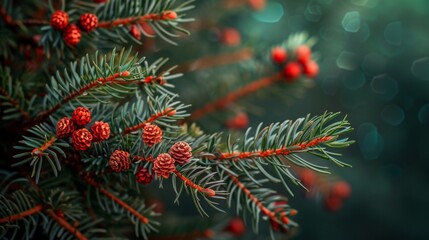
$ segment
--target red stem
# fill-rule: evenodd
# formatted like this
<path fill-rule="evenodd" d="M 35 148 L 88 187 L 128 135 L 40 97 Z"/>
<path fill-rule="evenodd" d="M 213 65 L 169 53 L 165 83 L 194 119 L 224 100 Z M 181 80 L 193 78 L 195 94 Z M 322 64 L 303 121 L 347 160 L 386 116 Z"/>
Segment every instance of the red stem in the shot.
<path fill-rule="evenodd" d="M 147 119 L 147 120 L 136 125 L 131 127 L 126 128 L 123 132 L 122 135 L 126 135 L 130 133 L 138 130 L 144 128 L 144 126 L 162 117 L 167 116 L 173 116 L 176 112 L 176 110 L 172 108 L 166 108 L 166 109 L 153 115 Z"/>
<path fill-rule="evenodd" d="M 163 20 L 174 20 L 168 18 L 169 14 L 171 11 L 166 11 L 160 14 L 152 13 L 142 16 L 130 17 L 126 18 L 118 19 L 111 21 L 107 21 L 99 22 L 97 26 L 99 28 L 110 28 L 115 27 L 119 25 L 127 25 L 134 24 L 140 22 L 152 21 Z"/>
<path fill-rule="evenodd" d="M 8 216 L 9 217 L 0 218 L 0 223 L 3 223 L 15 221 L 23 218 L 37 213 L 43 210 L 43 206 L 41 205 L 36 205 L 36 206 L 32 208 L 14 215 Z"/>
<path fill-rule="evenodd" d="M 207 104 L 203 107 L 194 111 L 191 115 L 187 120 L 190 121 L 194 121 L 202 117 L 208 113 L 224 108 L 233 102 L 237 101 L 240 98 L 244 96 L 255 92 L 263 88 L 267 87 L 280 80 L 284 78 L 281 72 L 269 77 L 265 77 L 258 80 L 252 82 L 230 93 L 218 100 Z"/>
<path fill-rule="evenodd" d="M 249 189 L 245 187 L 245 185 L 238 180 L 238 178 L 232 175 L 230 175 L 230 177 L 235 184 L 239 187 L 241 191 L 243 191 L 250 200 L 256 204 L 256 206 L 260 209 L 262 213 L 268 217 L 273 221 L 276 221 L 275 213 L 271 211 L 263 205 L 263 203 L 252 194 Z"/>
<path fill-rule="evenodd" d="M 46 210 L 46 211 L 50 217 L 51 217 L 60 225 L 74 235 L 77 239 L 82 240 L 87 240 L 88 238 L 83 235 L 77 228 L 71 225 L 63 218 L 57 215 L 53 210 L 49 209 L 50 210 Z"/>
<path fill-rule="evenodd" d="M 56 139 L 55 137 L 51 137 L 51 139 L 49 140 L 40 147 L 38 148 L 34 148 L 32 151 L 32 155 L 37 155 L 42 156 L 45 150 L 49 148 L 54 143 Z"/>
<path fill-rule="evenodd" d="M 288 147 L 285 147 L 277 149 L 265 150 L 249 152 L 242 152 L 222 153 L 216 156 L 209 156 L 206 158 L 220 160 L 239 159 L 243 159 L 259 157 L 266 157 L 278 155 L 286 155 L 312 147 L 324 142 L 331 140 L 334 137 L 330 136 L 324 136 L 326 137 L 321 137 L 313 139 L 313 140 Z"/>
<path fill-rule="evenodd" d="M 114 195 L 104 188 L 98 183 L 94 180 L 88 177 L 85 177 L 84 179 L 87 183 L 96 188 L 103 194 L 118 204 L 123 208 L 128 211 L 135 216 L 142 222 L 145 224 L 147 224 L 149 220 L 138 212 L 133 208 Z"/>
<path fill-rule="evenodd" d="M 187 185 L 192 188 L 196 189 L 196 190 L 205 194 L 210 197 L 212 197 L 216 195 L 216 193 L 214 190 L 207 188 L 202 187 L 196 184 L 186 177 L 176 170 L 174 172 L 178 178 L 184 182 Z"/>

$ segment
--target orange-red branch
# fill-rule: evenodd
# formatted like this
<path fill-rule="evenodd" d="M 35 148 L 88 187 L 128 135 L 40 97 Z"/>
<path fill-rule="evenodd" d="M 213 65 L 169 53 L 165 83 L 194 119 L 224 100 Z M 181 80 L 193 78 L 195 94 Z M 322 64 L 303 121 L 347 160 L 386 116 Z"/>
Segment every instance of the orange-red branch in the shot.
<path fill-rule="evenodd" d="M 166 108 L 166 109 L 151 116 L 145 121 L 138 124 L 134 126 L 126 128 L 123 132 L 122 135 L 126 135 L 130 133 L 138 130 L 143 128 L 146 125 L 162 117 L 167 116 L 171 116 L 175 115 L 176 111 L 175 109 L 171 108 Z"/>
<path fill-rule="evenodd" d="M 258 80 L 252 82 L 230 93 L 218 100 L 207 104 L 203 107 L 194 111 L 191 115 L 187 120 L 190 121 L 194 121 L 202 117 L 208 113 L 224 108 L 230 104 L 236 101 L 242 97 L 253 93 L 261 89 L 269 86 L 282 79 L 283 79 L 282 73 L 278 73 L 269 77 L 265 77 Z"/>
<path fill-rule="evenodd" d="M 88 238 L 84 235 L 75 227 L 71 225 L 63 218 L 57 215 L 53 210 L 49 209 L 45 211 L 47 212 L 47 214 L 52 218 L 60 225 L 65 229 L 71 233 L 79 240 L 87 240 Z"/>
<path fill-rule="evenodd" d="M 8 216 L 9 217 L 0 218 L 0 224 L 3 223 L 16 221 L 28 216 L 38 213 L 43 210 L 43 206 L 41 205 L 36 205 L 36 206 L 32 208 L 14 215 Z"/>
<path fill-rule="evenodd" d="M 123 208 L 132 214 L 139 219 L 142 223 L 146 224 L 149 222 L 148 218 L 145 217 L 133 208 L 123 201 L 114 195 L 104 188 L 98 183 L 94 180 L 88 177 L 85 177 L 84 179 L 87 183 L 96 188 L 103 194 L 118 204 Z"/>
<path fill-rule="evenodd" d="M 42 156 L 45 150 L 47 149 L 55 142 L 56 138 L 52 136 L 50 140 L 49 140 L 40 147 L 38 148 L 34 148 L 32 151 L 32 155 L 35 156 L 35 155 Z"/>
<path fill-rule="evenodd" d="M 196 184 L 186 177 L 176 170 L 174 172 L 178 178 L 184 182 L 185 184 L 194 189 L 195 189 L 200 192 L 210 197 L 212 197 L 216 195 L 216 193 L 214 190 L 207 188 L 202 187 Z"/>
<path fill-rule="evenodd" d="M 143 22 L 151 21 L 166 20 L 173 20 L 177 18 L 177 14 L 175 12 L 171 11 L 165 11 L 159 14 L 153 13 L 142 16 L 131 17 L 113 20 L 114 21 L 105 21 L 98 23 L 98 28 L 112 28 L 121 25 L 129 25 L 138 23 Z"/>
<path fill-rule="evenodd" d="M 239 159 L 243 159 L 259 157 L 268 157 L 278 155 L 287 155 L 296 152 L 304 150 L 330 140 L 334 137 L 331 136 L 324 136 L 326 137 L 321 137 L 313 139 L 313 140 L 288 147 L 260 151 L 246 152 L 221 153 L 220 155 L 214 156 L 209 156 L 208 158 L 220 160 Z"/>
<path fill-rule="evenodd" d="M 230 177 L 232 180 L 249 199 L 250 200 L 255 203 L 257 207 L 261 210 L 261 212 L 272 220 L 275 221 L 277 220 L 275 216 L 275 212 L 272 211 L 265 207 L 262 202 L 253 195 L 248 188 L 246 188 L 244 184 L 240 182 L 238 178 L 232 175 L 230 175 Z"/>

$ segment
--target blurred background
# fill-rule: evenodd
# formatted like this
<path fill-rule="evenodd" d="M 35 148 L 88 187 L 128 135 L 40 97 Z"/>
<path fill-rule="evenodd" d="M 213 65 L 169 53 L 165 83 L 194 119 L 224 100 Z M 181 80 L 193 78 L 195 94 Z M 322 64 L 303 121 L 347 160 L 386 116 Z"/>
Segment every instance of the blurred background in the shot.
<path fill-rule="evenodd" d="M 292 33 L 305 31 L 319 40 L 313 49 L 320 56 L 318 60 L 321 71 L 313 86 L 300 98 L 286 102 L 265 95 L 253 102 L 256 109 L 263 107 L 265 111 L 249 111 L 250 126 L 255 126 L 260 122 L 268 123 L 303 117 L 308 113 L 321 114 L 326 110 L 346 114 L 355 130 L 349 136 L 357 141 L 353 146 L 342 151 L 343 155 L 340 159 L 351 164 L 353 168 L 342 168 L 331 166 L 334 173 L 351 184 L 352 194 L 339 211 L 327 211 L 321 199 L 307 199 L 304 193 L 291 197 L 290 202 L 299 212 L 295 219 L 301 225 L 294 239 L 429 239 L 429 232 L 426 228 L 429 199 L 429 122 L 429 0 L 309 0 L 267 0 L 263 9 L 256 10 L 231 7 L 228 13 L 213 7 L 214 1 L 200 1 L 197 7 L 205 9 L 207 16 L 218 16 L 217 20 L 222 26 L 236 29 L 242 37 L 238 48 L 251 47 L 256 51 L 264 51 L 286 39 Z M 231 51 L 226 47 L 215 48 L 219 43 L 215 33 L 219 25 L 212 26 L 206 22 L 205 31 L 192 31 L 192 39 L 180 44 L 182 48 L 193 47 L 186 57 L 190 59 L 220 51 Z M 209 71 L 185 74 L 185 79 L 213 79 L 217 77 Z M 180 88 L 181 95 L 188 96 L 186 89 Z M 210 43 L 200 43 L 201 37 L 205 37 Z M 200 10 L 197 17 L 205 16 Z M 225 6 L 229 3 L 238 1 L 225 1 Z M 217 125 L 214 129 L 223 129 Z M 183 60 L 183 56 L 175 58 Z"/>

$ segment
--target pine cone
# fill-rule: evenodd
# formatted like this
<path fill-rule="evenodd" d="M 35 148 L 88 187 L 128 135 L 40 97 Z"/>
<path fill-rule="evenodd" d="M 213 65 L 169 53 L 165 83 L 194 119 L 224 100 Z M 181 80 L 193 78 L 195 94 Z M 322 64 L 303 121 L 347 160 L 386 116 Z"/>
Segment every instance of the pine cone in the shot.
<path fill-rule="evenodd" d="M 166 153 L 163 153 L 159 155 L 158 156 L 154 161 L 153 170 L 156 174 L 159 177 L 168 178 L 171 172 L 172 172 L 176 169 L 174 163 L 175 161 L 170 155 Z"/>
<path fill-rule="evenodd" d="M 61 138 L 70 136 L 73 132 L 75 129 L 75 127 L 73 123 L 71 118 L 65 117 L 58 121 L 56 126 L 57 138 Z"/>
<path fill-rule="evenodd" d="M 172 158 L 174 158 L 176 164 L 183 165 L 187 163 L 191 159 L 192 155 L 191 151 L 192 149 L 188 143 L 183 141 L 181 141 L 176 143 L 170 148 L 169 153 Z"/>
<path fill-rule="evenodd" d="M 75 109 L 72 115 L 72 119 L 74 122 L 76 124 L 80 126 L 84 126 L 90 122 L 91 120 L 91 113 L 87 108 L 81 107 L 79 107 Z"/>
<path fill-rule="evenodd" d="M 65 42 L 69 45 L 73 46 L 78 44 L 80 42 L 81 38 L 81 31 L 75 24 L 71 24 L 64 30 L 63 34 L 63 38 Z"/>
<path fill-rule="evenodd" d="M 86 14 L 82 14 L 79 19 L 79 25 L 82 30 L 86 32 L 89 32 L 93 30 L 97 27 L 98 23 L 98 18 L 95 14 L 89 13 L 84 13 Z"/>
<path fill-rule="evenodd" d="M 157 125 L 149 124 L 143 128 L 143 132 L 142 136 L 144 143 L 145 143 L 150 147 L 151 147 L 155 144 L 160 143 L 162 140 L 162 135 L 163 133 L 161 129 Z"/>
<path fill-rule="evenodd" d="M 50 25 L 54 28 L 60 30 L 62 30 L 66 28 L 69 22 L 69 17 L 67 13 L 63 11 L 55 11 L 51 16 Z"/>
<path fill-rule="evenodd" d="M 153 179 L 153 175 L 150 174 L 148 169 L 147 169 L 143 167 L 139 167 L 136 174 L 135 175 L 136 181 L 141 184 L 149 184 Z"/>
<path fill-rule="evenodd" d="M 75 149 L 76 150 L 80 150 L 84 151 L 88 149 L 91 145 L 92 138 L 93 138 L 91 133 L 87 129 L 83 128 L 73 132 L 72 137 L 72 142 Z"/>
<path fill-rule="evenodd" d="M 94 142 L 98 142 L 109 139 L 110 134 L 110 128 L 109 124 L 101 121 L 97 121 L 91 127 L 91 131 L 93 136 L 93 140 Z"/>
<path fill-rule="evenodd" d="M 118 172 L 124 171 L 129 169 L 130 165 L 129 153 L 124 151 L 119 150 L 115 150 L 115 152 L 110 156 L 109 161 L 109 165 L 113 171 Z"/>

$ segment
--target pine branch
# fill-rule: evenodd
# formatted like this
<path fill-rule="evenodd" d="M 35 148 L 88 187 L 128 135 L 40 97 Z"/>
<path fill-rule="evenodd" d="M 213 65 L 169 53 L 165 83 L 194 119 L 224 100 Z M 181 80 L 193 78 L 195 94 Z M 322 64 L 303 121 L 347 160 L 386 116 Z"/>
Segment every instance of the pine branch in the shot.
<path fill-rule="evenodd" d="M 16 221 L 31 215 L 37 214 L 43 210 L 43 206 L 40 204 L 38 205 L 37 205 L 32 208 L 22 212 L 6 217 L 0 218 L 0 223 L 3 223 Z"/>
<path fill-rule="evenodd" d="M 276 73 L 275 75 L 267 77 L 262 78 L 252 82 L 240 88 L 213 102 L 207 104 L 201 108 L 194 111 L 189 118 L 186 119 L 186 121 L 194 121 L 199 119 L 205 115 L 209 113 L 213 112 L 226 107 L 230 104 L 234 102 L 247 95 L 249 95 L 261 89 L 269 86 L 284 78 L 283 77 L 282 73 Z"/>
<path fill-rule="evenodd" d="M 174 20 L 176 19 L 171 17 L 177 14 L 176 13 L 172 11 L 168 10 L 160 13 L 152 13 L 141 16 L 131 17 L 119 19 L 117 19 L 110 21 L 104 21 L 99 23 L 97 27 L 100 28 L 110 28 L 118 26 L 135 24 L 138 23 L 150 21 L 163 21 Z"/>
<path fill-rule="evenodd" d="M 167 108 L 151 116 L 146 120 L 145 121 L 133 126 L 125 128 L 125 129 L 122 134 L 122 135 L 126 135 L 130 133 L 141 129 L 148 124 L 153 122 L 158 119 L 167 116 L 171 116 L 175 115 L 176 111 L 175 109 L 171 108 Z"/>
<path fill-rule="evenodd" d="M 8 14 L 6 10 L 3 6 L 0 6 L 0 18 L 5 22 L 6 26 L 12 28 L 16 29 L 16 27 L 24 26 L 28 27 L 35 26 L 41 26 L 49 24 L 49 22 L 43 20 L 35 19 L 19 20 L 13 19 L 13 17 Z"/>
<path fill-rule="evenodd" d="M 53 210 L 49 209 L 46 210 L 46 211 L 49 216 L 53 219 L 62 227 L 68 231 L 76 237 L 77 239 L 82 240 L 87 240 L 88 238 L 84 235 L 75 227 L 69 224 L 65 219 L 58 216 Z"/>
<path fill-rule="evenodd" d="M 213 197 L 217 194 L 216 193 L 213 189 L 207 188 L 202 187 L 195 183 L 191 180 L 187 178 L 178 171 L 176 170 L 175 169 L 174 173 L 176 176 L 188 186 L 208 196 L 209 197 Z"/>
<path fill-rule="evenodd" d="M 142 215 L 129 205 L 111 193 L 98 183 L 94 180 L 89 177 L 84 177 L 85 182 L 86 182 L 92 186 L 97 189 L 103 194 L 118 204 L 123 208 L 139 219 L 142 223 L 147 224 L 149 223 L 149 219 Z"/>
<path fill-rule="evenodd" d="M 13 81 L 10 72 L 9 68 L 0 67 L 0 76 L 1 80 L 0 91 L 0 100 L 4 100 L 0 102 L 3 107 L 5 107 L 3 119 L 15 119 L 21 116 L 26 120 L 29 120 L 30 116 L 29 112 L 24 109 L 23 105 L 25 105 L 25 99 L 22 86 L 19 81 Z"/>

